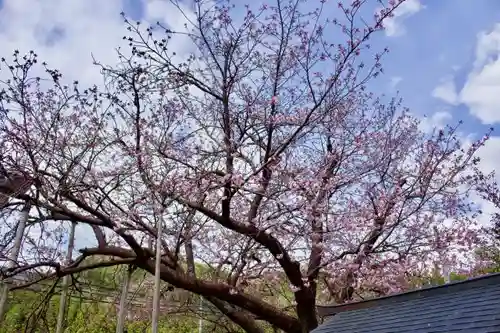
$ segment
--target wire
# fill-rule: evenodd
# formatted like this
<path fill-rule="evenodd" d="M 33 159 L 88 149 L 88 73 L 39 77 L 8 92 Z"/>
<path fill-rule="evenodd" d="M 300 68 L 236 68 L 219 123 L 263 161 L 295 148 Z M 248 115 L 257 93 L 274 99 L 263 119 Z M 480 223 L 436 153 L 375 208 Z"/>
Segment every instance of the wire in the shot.
<path fill-rule="evenodd" d="M 89 284 L 85 285 L 81 285 L 78 287 L 85 287 L 79 291 L 73 286 L 70 286 L 70 298 L 79 298 L 87 301 L 119 305 L 119 295 L 120 291 L 106 286 L 92 285 Z M 136 307 L 144 307 L 148 304 L 150 296 L 147 292 L 148 288 L 148 283 L 144 283 L 145 277 L 139 284 L 139 288 L 136 288 L 132 294 L 132 296 L 127 298 L 127 303 Z M 46 288 L 53 286 L 45 282 L 41 282 L 22 289 L 18 289 L 15 291 L 31 291 L 37 293 L 42 291 Z M 168 303 L 173 305 L 172 307 L 160 305 L 161 309 L 177 308 L 181 307 L 185 309 L 187 306 L 190 310 L 191 306 L 180 301 L 173 299 L 169 299 Z M 15 284 L 15 282 L 25 283 L 25 280 L 17 277 L 9 278 L 10 282 Z M 144 285 L 145 292 L 140 292 L 140 285 Z M 54 292 L 60 292 L 62 288 L 57 288 Z M 197 310 L 197 306 L 192 305 L 193 309 Z"/>

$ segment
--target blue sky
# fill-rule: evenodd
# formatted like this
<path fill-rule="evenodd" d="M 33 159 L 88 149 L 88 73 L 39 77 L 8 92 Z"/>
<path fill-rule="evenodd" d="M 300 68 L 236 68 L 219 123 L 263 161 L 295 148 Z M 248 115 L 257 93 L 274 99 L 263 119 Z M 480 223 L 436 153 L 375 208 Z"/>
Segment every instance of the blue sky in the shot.
<path fill-rule="evenodd" d="M 439 125 L 464 120 L 462 131 L 463 137 L 482 135 L 487 128 L 500 122 L 500 111 L 495 110 L 500 102 L 500 20 L 500 0 L 407 0 L 388 24 L 389 30 L 385 33 L 381 33 L 372 41 L 375 48 L 389 47 L 390 52 L 384 59 L 385 75 L 372 82 L 370 88 L 378 93 L 393 94 L 398 90 L 413 113 L 418 116 L 428 115 L 426 124 Z M 34 48 L 42 59 L 61 70 L 68 79 L 78 79 L 83 85 L 100 84 L 101 80 L 98 70 L 92 66 L 90 53 L 107 65 L 115 63 L 117 58 L 114 50 L 121 42 L 121 38 L 126 32 L 119 14 L 123 10 L 134 19 L 155 22 L 159 19 L 175 26 L 183 26 L 183 21 L 172 9 L 167 0 L 49 0 L 39 1 L 29 0 L 0 0 L 0 41 L 2 56 L 8 56 L 15 48 L 24 53 Z M 488 171 L 500 164 L 500 127 L 495 135 L 482 152 L 483 168 Z M 247 1 L 235 0 L 235 4 L 242 5 Z M 330 5 L 336 7 L 337 1 L 328 0 Z M 375 0 L 368 0 L 370 4 L 376 5 Z M 185 46 L 179 41 L 179 49 Z M 493 211 L 490 206 L 484 211 Z M 263 1 L 251 1 L 257 4 Z M 374 7 L 367 9 L 373 12 Z"/>
<path fill-rule="evenodd" d="M 496 23 L 500 22 L 500 2 L 492 0 L 473 1 L 469 0 L 452 0 L 428 1 L 420 1 L 424 7 L 418 12 L 402 21 L 406 33 L 399 36 L 383 38 L 392 51 L 385 60 L 387 76 L 402 78 L 397 86 L 408 105 L 415 112 L 429 115 L 446 109 L 456 122 L 460 119 L 464 121 L 464 129 L 468 132 L 483 132 L 485 128 L 489 127 L 476 117 L 471 115 L 468 106 L 463 104 L 452 105 L 432 96 L 434 90 L 442 81 L 452 80 L 457 90 L 461 89 L 466 83 L 473 66 L 479 33 L 492 31 Z"/>

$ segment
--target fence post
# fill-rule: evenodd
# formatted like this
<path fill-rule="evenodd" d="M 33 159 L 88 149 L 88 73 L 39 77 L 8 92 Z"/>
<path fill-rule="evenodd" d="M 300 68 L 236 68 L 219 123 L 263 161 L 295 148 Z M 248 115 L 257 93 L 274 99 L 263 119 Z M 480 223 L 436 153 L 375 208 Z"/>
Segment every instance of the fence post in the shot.
<path fill-rule="evenodd" d="M 21 212 L 21 216 L 18 224 L 16 229 L 16 233 L 13 248 L 8 257 L 8 261 L 6 265 L 7 269 L 15 267 L 17 263 L 18 258 L 21 248 L 24 233 L 28 219 L 31 206 L 29 202 L 25 203 Z M 9 280 L 3 281 L 5 282 L 0 281 L 0 322 L 2 322 L 6 310 L 8 297 L 9 287 Z"/>
<path fill-rule="evenodd" d="M 61 296 L 60 300 L 58 317 L 57 322 L 56 333 L 63 333 L 65 328 L 65 319 L 67 311 L 68 291 L 70 279 L 70 275 L 63 276 L 63 279 Z M 66 261 L 67 265 L 71 262 L 73 249 L 74 247 L 74 243 L 76 223 L 72 222 L 70 231 Z"/>
<path fill-rule="evenodd" d="M 204 297 L 200 296 L 200 301 L 199 308 L 200 316 L 198 326 L 198 333 L 202 333 L 203 331 L 203 298 Z"/>
<path fill-rule="evenodd" d="M 147 288 L 146 295 L 147 295 L 146 300 L 146 312 L 150 314 L 152 313 L 153 307 L 154 289 L 152 288 Z M 155 253 L 154 247 L 153 236 L 152 236 L 148 238 L 148 249 L 152 251 L 151 252 Z"/>
<path fill-rule="evenodd" d="M 123 282 L 121 295 L 120 299 L 118 319 L 116 330 L 116 333 L 123 333 L 125 325 L 125 321 L 127 310 L 127 303 L 129 287 L 131 276 L 134 269 L 131 264 L 128 268 Z"/>

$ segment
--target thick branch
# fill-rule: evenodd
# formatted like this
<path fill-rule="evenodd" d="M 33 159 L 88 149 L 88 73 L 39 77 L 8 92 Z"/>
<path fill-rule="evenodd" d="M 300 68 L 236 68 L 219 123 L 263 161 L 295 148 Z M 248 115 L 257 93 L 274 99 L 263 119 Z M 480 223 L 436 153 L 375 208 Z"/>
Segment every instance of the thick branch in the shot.
<path fill-rule="evenodd" d="M 237 324 L 241 327 L 248 333 L 264 333 L 264 330 L 258 326 L 254 319 L 250 317 L 246 314 L 240 310 L 235 309 L 230 306 L 222 301 L 212 297 L 206 299 L 211 302 L 215 306 L 226 316 L 232 321 Z"/>
<path fill-rule="evenodd" d="M 273 306 L 264 302 L 260 299 L 239 291 L 234 290 L 232 286 L 212 282 L 204 281 L 192 278 L 183 273 L 170 269 L 166 266 L 162 265 L 160 271 L 161 279 L 179 288 L 201 295 L 206 298 L 213 297 L 244 309 L 262 318 L 283 330 L 290 333 L 300 333 L 300 325 L 297 319 L 282 312 Z M 136 258 L 136 254 L 131 250 L 113 247 L 103 249 L 95 248 L 89 248 L 82 251 L 89 255 L 104 255 L 117 256 L 123 258 Z M 149 259 L 145 261 L 139 260 L 136 265 L 154 275 L 154 260 Z"/>
<path fill-rule="evenodd" d="M 299 263 L 292 260 L 287 251 L 277 239 L 268 233 L 261 230 L 255 226 L 249 223 L 245 224 L 238 222 L 231 218 L 225 218 L 209 209 L 198 205 L 192 202 L 179 198 L 175 199 L 180 203 L 191 208 L 195 209 L 218 223 L 224 227 L 246 236 L 250 237 L 263 246 L 277 259 L 291 283 L 298 287 L 302 286 L 303 284 Z"/>

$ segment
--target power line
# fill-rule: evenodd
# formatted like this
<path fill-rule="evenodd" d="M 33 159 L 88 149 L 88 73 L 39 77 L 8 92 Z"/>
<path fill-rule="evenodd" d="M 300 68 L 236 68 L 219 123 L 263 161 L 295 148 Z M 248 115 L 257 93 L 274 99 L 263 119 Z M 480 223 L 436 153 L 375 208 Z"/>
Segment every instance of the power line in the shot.
<path fill-rule="evenodd" d="M 70 298 L 78 298 L 93 302 L 119 305 L 119 291 L 115 289 L 105 286 L 92 285 L 88 284 L 77 288 L 74 286 L 70 286 Z M 147 292 L 140 292 L 140 289 L 147 289 L 147 284 L 142 288 L 137 288 L 127 299 L 127 304 L 132 306 L 143 307 L 147 305 L 150 300 L 150 297 Z M 191 305 L 185 303 L 174 299 L 165 300 L 163 297 L 164 302 L 160 303 L 170 303 L 172 306 L 167 306 L 163 304 L 159 305 L 161 309 L 185 307 L 191 307 Z M 43 291 L 44 289 L 52 287 L 52 285 L 44 282 L 38 283 L 22 289 L 18 289 L 17 291 L 25 290 L 35 292 L 35 293 Z M 13 282 L 25 282 L 25 280 L 14 277 L 10 280 Z M 58 293 L 61 289 L 60 287 L 56 287 L 53 293 Z M 197 309 L 197 306 L 192 305 L 193 309 Z"/>

